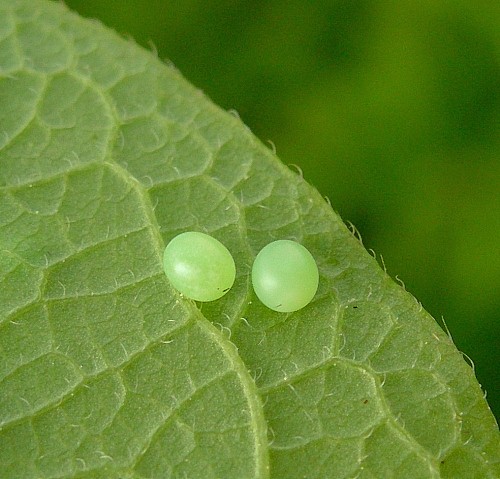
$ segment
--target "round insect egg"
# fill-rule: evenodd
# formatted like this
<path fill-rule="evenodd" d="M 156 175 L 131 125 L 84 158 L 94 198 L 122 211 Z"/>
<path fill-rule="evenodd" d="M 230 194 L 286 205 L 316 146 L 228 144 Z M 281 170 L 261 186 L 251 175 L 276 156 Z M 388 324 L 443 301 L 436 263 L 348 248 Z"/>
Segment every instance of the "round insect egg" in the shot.
<path fill-rule="evenodd" d="M 206 234 L 198 232 L 185 232 L 173 238 L 168 244 L 164 251 L 163 264 L 165 273 L 173 286 L 181 293 L 188 298 L 204 302 L 212 301 L 220 298 L 231 288 L 234 282 L 236 272 L 235 265 L 232 255 L 224 245 L 216 239 Z"/>
<path fill-rule="evenodd" d="M 314 258 L 306 248 L 297 242 L 289 240 L 278 240 L 267 245 L 260 251 L 255 259 L 252 269 L 252 282 L 255 293 L 262 303 L 274 311 L 283 312 L 293 312 L 305 307 L 313 298 L 317 291 L 319 280 L 319 272 Z"/>

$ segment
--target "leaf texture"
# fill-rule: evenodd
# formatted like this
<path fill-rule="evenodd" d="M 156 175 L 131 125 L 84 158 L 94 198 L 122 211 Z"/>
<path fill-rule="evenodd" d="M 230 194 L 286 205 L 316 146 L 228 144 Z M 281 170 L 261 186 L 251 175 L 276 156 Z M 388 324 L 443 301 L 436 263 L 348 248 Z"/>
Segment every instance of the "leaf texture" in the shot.
<path fill-rule="evenodd" d="M 0 0 L 0 478 L 408 478 L 494 478 L 500 475 L 499 430 L 473 373 L 446 334 L 411 295 L 393 282 L 313 188 L 277 160 L 236 118 L 214 106 L 171 67 L 95 22 L 81 19 L 59 4 L 35 0 Z M 186 230 L 204 231 L 221 240 L 235 256 L 238 277 L 232 290 L 218 302 L 197 304 L 179 296 L 162 273 L 161 254 L 167 241 Z M 319 293 L 309 306 L 293 314 L 272 313 L 255 299 L 250 282 L 251 263 L 260 248 L 280 237 L 303 243 L 316 258 L 321 275 Z"/>

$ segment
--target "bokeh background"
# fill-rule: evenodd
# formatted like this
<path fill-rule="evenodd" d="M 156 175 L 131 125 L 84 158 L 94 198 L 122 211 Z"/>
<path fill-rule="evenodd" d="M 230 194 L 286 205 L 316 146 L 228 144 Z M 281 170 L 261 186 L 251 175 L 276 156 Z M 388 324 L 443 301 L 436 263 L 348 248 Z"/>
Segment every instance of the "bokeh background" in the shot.
<path fill-rule="evenodd" d="M 390 276 L 398 276 L 436 319 L 444 317 L 458 348 L 473 359 L 478 379 L 488 393 L 488 400 L 497 418 L 500 413 L 500 2 L 489 0 L 286 0 L 263 1 L 213 0 L 66 0 L 66 4 L 84 16 L 96 18 L 174 63 L 185 76 L 223 108 L 236 110 L 242 119 L 262 141 L 272 140 L 282 161 L 300 166 L 307 180 L 331 200 L 333 208 L 360 230 L 365 245 L 383 256 Z"/>

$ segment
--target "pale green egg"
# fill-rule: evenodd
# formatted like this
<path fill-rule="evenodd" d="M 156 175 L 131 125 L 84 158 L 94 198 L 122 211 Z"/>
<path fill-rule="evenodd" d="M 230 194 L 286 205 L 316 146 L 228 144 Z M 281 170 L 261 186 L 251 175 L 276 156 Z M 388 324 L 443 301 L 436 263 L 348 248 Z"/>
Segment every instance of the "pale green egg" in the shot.
<path fill-rule="evenodd" d="M 226 247 L 216 239 L 206 234 L 198 232 L 185 232 L 173 238 L 168 244 L 164 252 L 163 263 L 165 273 L 174 288 L 188 298 L 204 302 L 216 300 L 226 294 L 234 283 L 236 271 L 233 257 Z"/>
<path fill-rule="evenodd" d="M 278 240 L 267 245 L 260 251 L 255 259 L 252 270 L 252 282 L 255 293 L 262 303 L 274 311 L 283 312 L 291 312 L 299 310 L 309 304 L 315 295 L 319 284 L 319 272 L 314 258 L 306 248 L 297 242 L 288 240 Z"/>

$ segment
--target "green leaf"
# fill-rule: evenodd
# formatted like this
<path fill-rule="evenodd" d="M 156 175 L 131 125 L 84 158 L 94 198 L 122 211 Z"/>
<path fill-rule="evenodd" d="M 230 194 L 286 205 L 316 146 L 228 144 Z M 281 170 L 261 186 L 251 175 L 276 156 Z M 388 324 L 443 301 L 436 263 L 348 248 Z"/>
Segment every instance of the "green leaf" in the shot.
<path fill-rule="evenodd" d="M 169 66 L 96 23 L 80 19 L 60 4 L 27 0 L 0 0 L 0 478 L 324 478 L 495 478 L 500 474 L 500 433 L 473 373 L 449 338 L 411 295 L 391 280 L 313 188 L 285 167 L 235 117 L 219 110 Z M 160 267 L 163 247 L 173 236 L 187 230 L 201 230 L 219 238 L 231 251 L 238 267 L 235 287 L 221 300 L 200 305 L 179 296 L 169 285 Z M 264 245 L 277 238 L 297 239 L 313 253 L 320 270 L 320 289 L 313 303 L 294 314 L 279 314 L 266 309 L 253 295 L 249 276 L 253 258 Z"/>

